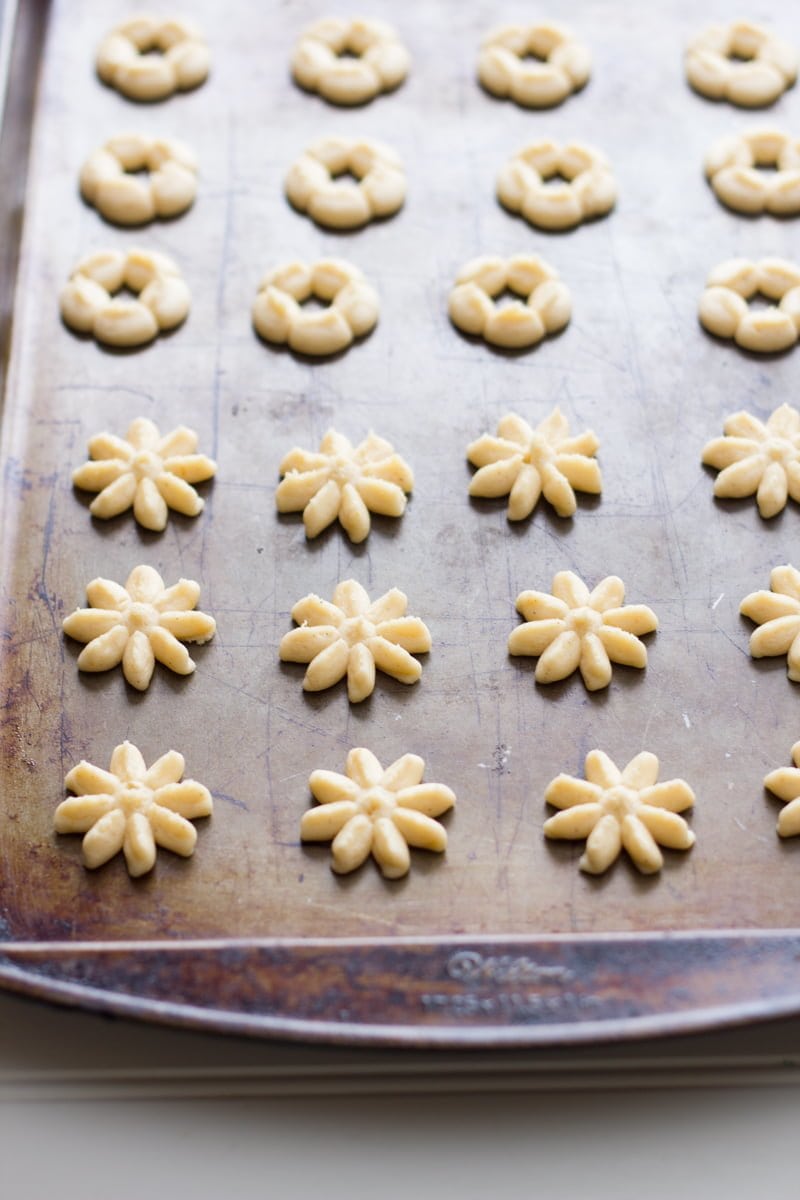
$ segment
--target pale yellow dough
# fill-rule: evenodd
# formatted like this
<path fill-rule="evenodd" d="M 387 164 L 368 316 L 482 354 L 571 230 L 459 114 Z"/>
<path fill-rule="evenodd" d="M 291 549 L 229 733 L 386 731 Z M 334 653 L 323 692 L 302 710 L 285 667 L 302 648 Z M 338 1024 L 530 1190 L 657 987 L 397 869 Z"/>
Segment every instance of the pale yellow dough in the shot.
<path fill-rule="evenodd" d="M 603 751 L 595 749 L 585 759 L 585 779 L 562 774 L 550 782 L 545 794 L 546 802 L 562 811 L 545 821 L 545 836 L 556 839 L 586 840 L 586 849 L 578 864 L 583 871 L 597 875 L 609 869 L 624 847 L 641 874 L 652 874 L 662 869 L 663 857 L 658 845 L 677 850 L 687 850 L 695 843 L 695 836 L 679 814 L 694 805 L 695 797 L 691 787 L 681 778 L 658 783 L 659 759 L 647 750 L 640 753 L 621 771 Z"/>
<path fill-rule="evenodd" d="M 738 412 L 725 420 L 723 437 L 712 440 L 703 449 L 702 462 L 721 471 L 714 483 L 714 494 L 721 498 L 742 498 L 756 494 L 759 511 L 763 518 L 769 519 L 783 510 L 789 497 L 800 503 L 800 413 L 788 404 L 783 404 L 773 412 L 765 424 L 747 412 Z"/>
<path fill-rule="evenodd" d="M 413 654 L 426 653 L 431 649 L 431 635 L 421 619 L 406 615 L 408 601 L 404 593 L 394 588 L 372 603 L 361 584 L 351 579 L 337 585 L 330 603 L 313 594 L 306 596 L 293 607 L 291 615 L 298 627 L 282 637 L 279 652 L 282 661 L 309 664 L 303 685 L 305 691 L 319 691 L 335 686 L 346 674 L 348 697 L 351 703 L 360 703 L 374 691 L 376 668 L 408 686 L 419 681 L 423 669 Z"/>
<path fill-rule="evenodd" d="M 331 103 L 346 106 L 362 104 L 375 98 L 379 93 L 394 90 L 406 78 L 410 64 L 410 58 L 395 29 L 385 21 L 369 19 L 347 19 L 333 17 L 319 20 L 305 29 L 292 54 L 291 69 L 296 82 L 309 91 L 315 92 Z"/>
<path fill-rule="evenodd" d="M 345 229 L 361 227 L 376 217 L 388 217 L 400 209 L 406 197 L 406 179 L 401 159 L 391 148 L 380 142 L 359 138 L 329 137 L 315 142 L 292 164 L 285 180 L 286 195 L 292 204 L 322 226 Z M 350 172 L 358 181 L 339 180 L 335 177 Z"/>
<path fill-rule="evenodd" d="M 209 73 L 210 59 L 208 47 L 200 31 L 188 21 L 162 18 L 142 13 L 135 16 L 113 29 L 105 38 L 98 49 L 96 61 L 97 72 L 102 80 L 129 98 L 139 101 L 154 101 L 164 99 L 178 90 L 189 90 L 203 83 Z"/>
<path fill-rule="evenodd" d="M 332 841 L 332 868 L 338 873 L 347 873 L 359 867 L 371 853 L 386 879 L 397 879 L 407 874 L 410 866 L 409 846 L 441 853 L 447 848 L 447 833 L 436 819 L 454 806 L 457 797 L 443 784 L 423 784 L 424 760 L 415 754 L 405 754 L 384 770 L 375 756 L 368 749 L 356 748 L 348 753 L 345 775 L 325 770 L 315 770 L 310 777 L 309 786 L 319 806 L 303 814 L 300 837 L 305 841 Z"/>
<path fill-rule="evenodd" d="M 770 575 L 770 590 L 760 590 L 746 596 L 741 603 L 740 612 L 760 626 L 751 633 L 749 648 L 751 656 L 755 658 L 787 655 L 788 678 L 794 682 L 800 682 L 800 571 L 788 564 L 774 567 Z"/>
<path fill-rule="evenodd" d="M 191 299 L 189 290 L 175 262 L 163 253 L 132 249 L 127 254 L 113 250 L 95 252 L 78 262 L 60 295 L 60 310 L 64 322 L 77 332 L 92 335 L 100 342 L 119 347 L 132 347 L 150 342 L 159 333 L 176 327 L 184 321 L 188 313 Z M 114 299 L 112 295 L 124 287 L 139 294 L 137 299 Z"/>
<path fill-rule="evenodd" d="M 346 349 L 356 337 L 366 336 L 374 327 L 379 317 L 379 297 L 358 267 L 342 259 L 328 258 L 310 264 L 300 261 L 289 262 L 273 269 L 262 279 L 252 312 L 252 320 L 257 333 L 267 341 L 287 344 L 295 351 L 312 356 L 324 356 Z M 327 307 L 316 311 L 304 311 L 300 305 L 312 296 L 329 303 Z"/>
<path fill-rule="evenodd" d="M 724 137 L 713 144 L 705 159 L 706 174 L 717 197 L 731 209 L 750 214 L 795 215 L 800 212 L 800 140 L 773 129 L 758 129 L 735 136 Z M 775 168 L 767 171 L 758 168 Z"/>
<path fill-rule="evenodd" d="M 156 660 L 175 673 L 185 675 L 194 673 L 195 665 L 182 642 L 205 643 L 215 636 L 216 624 L 213 618 L 196 610 L 201 588 L 194 580 L 182 579 L 167 589 L 160 575 L 150 566 L 140 565 L 131 572 L 124 587 L 109 579 L 97 578 L 87 585 L 87 598 L 91 607 L 76 610 L 62 622 L 65 635 L 87 644 L 78 658 L 78 669 L 88 672 L 102 672 L 122 664 L 123 675 L 130 685 L 140 691 L 146 690 L 151 680 Z"/>
<path fill-rule="evenodd" d="M 514 213 L 519 213 L 534 226 L 554 230 L 571 228 L 588 219 L 607 215 L 616 203 L 617 189 L 608 158 L 601 152 L 577 141 L 563 145 L 550 140 L 543 140 L 529 145 L 517 153 L 502 169 L 497 179 L 496 188 L 498 198 L 504 206 Z M 546 182 L 557 174 L 564 180 L 556 183 Z"/>
<path fill-rule="evenodd" d="M 761 107 L 772 103 L 797 79 L 798 57 L 794 47 L 758 25 L 745 21 L 736 21 L 729 25 L 712 25 L 696 35 L 688 45 L 685 58 L 685 68 L 688 81 L 695 90 L 712 99 L 725 100 L 742 107 Z M 735 61 L 732 56 L 748 61 Z"/>
<path fill-rule="evenodd" d="M 115 747 L 108 772 L 84 760 L 67 773 L 64 788 L 77 794 L 65 800 L 55 809 L 55 829 L 58 834 L 83 834 L 83 861 L 88 869 L 98 868 L 122 850 L 130 876 L 137 877 L 149 872 L 155 864 L 157 845 L 183 857 L 192 856 L 198 835 L 191 821 L 212 815 L 213 801 L 207 788 L 192 779 L 182 780 L 185 764 L 181 754 L 171 749 L 148 768 L 138 748 L 127 741 Z"/>
<path fill-rule="evenodd" d="M 190 207 L 195 198 L 197 189 L 197 161 L 192 149 L 175 139 L 148 138 L 136 133 L 117 135 L 91 154 L 80 172 L 80 189 L 85 199 L 109 221 L 121 225 L 135 225 L 147 223 L 158 217 L 166 218 L 178 215 Z M 146 179 L 133 173 L 148 172 Z"/>
<path fill-rule="evenodd" d="M 800 329 L 800 268 L 795 263 L 779 258 L 765 258 L 757 262 L 739 258 L 725 261 L 713 269 L 708 278 L 706 288 L 700 299 L 699 320 L 709 332 L 721 338 L 732 338 L 745 349 L 760 353 L 778 352 L 792 347 L 797 342 Z M 762 310 L 750 310 L 747 301 L 759 294 L 779 303 Z"/>
<path fill-rule="evenodd" d="M 352 542 L 359 543 L 365 540 L 371 530 L 370 512 L 397 518 L 404 514 L 407 494 L 413 489 L 413 475 L 409 466 L 393 449 L 390 443 L 371 432 L 356 448 L 343 434 L 330 429 L 325 435 L 316 454 L 296 447 L 286 455 L 279 468 L 283 476 L 276 493 L 276 505 L 281 513 L 302 511 L 307 538 L 314 538 L 338 518 Z"/>
<path fill-rule="evenodd" d="M 555 106 L 585 85 L 591 73 L 591 56 L 589 50 L 575 38 L 567 28 L 548 22 L 530 26 L 505 25 L 493 29 L 484 37 L 478 61 L 478 76 L 483 87 L 499 98 L 510 98 L 519 105 L 538 108 Z M 528 54 L 544 61 L 525 61 Z"/>
<path fill-rule="evenodd" d="M 571 296 L 568 288 L 558 277 L 557 272 L 539 256 L 520 254 L 507 259 L 494 256 L 483 256 L 470 261 L 460 270 L 449 296 L 448 308 L 450 319 L 463 333 L 482 337 L 492 344 L 506 348 L 519 349 L 535 345 L 547 334 L 558 332 L 566 326 L 571 316 Z M 494 301 L 505 289 L 525 298 L 524 302 L 517 300 L 500 307 Z"/>
<path fill-rule="evenodd" d="M 780 811 L 777 826 L 777 832 L 782 837 L 791 837 L 800 835 L 800 740 L 792 746 L 791 755 L 794 766 L 790 768 L 783 767 L 770 772 L 764 779 L 764 787 L 778 797 L 787 806 Z"/>

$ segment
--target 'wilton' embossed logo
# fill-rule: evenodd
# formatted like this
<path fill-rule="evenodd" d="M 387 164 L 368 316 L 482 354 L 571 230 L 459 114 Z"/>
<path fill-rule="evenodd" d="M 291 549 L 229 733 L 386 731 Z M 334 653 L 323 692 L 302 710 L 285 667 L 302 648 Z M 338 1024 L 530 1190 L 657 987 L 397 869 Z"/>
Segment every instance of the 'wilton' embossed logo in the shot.
<path fill-rule="evenodd" d="M 465 984 L 493 983 L 497 984 L 526 983 L 541 984 L 546 982 L 565 984 L 574 979 L 574 972 L 563 966 L 542 964 L 526 956 L 503 955 L 499 956 L 485 956 L 475 951 L 465 950 L 452 954 L 446 964 L 446 973 L 452 980 Z"/>

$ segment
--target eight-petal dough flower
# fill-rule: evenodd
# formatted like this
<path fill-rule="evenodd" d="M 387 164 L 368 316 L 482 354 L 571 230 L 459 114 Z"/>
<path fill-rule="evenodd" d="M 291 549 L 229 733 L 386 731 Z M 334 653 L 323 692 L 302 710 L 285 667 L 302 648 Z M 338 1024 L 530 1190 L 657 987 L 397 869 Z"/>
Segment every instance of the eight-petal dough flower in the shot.
<path fill-rule="evenodd" d="M 406 507 L 406 494 L 412 491 L 414 480 L 410 467 L 394 450 L 390 443 L 372 432 L 355 448 L 347 438 L 331 429 L 325 434 L 317 454 L 296 448 L 289 452 L 279 467 L 283 477 L 275 494 L 279 512 L 302 512 L 307 538 L 314 538 L 338 518 L 352 542 L 361 543 L 370 533 L 370 511 L 389 517 L 402 517 Z"/>
<path fill-rule="evenodd" d="M 781 838 L 800 835 L 800 740 L 793 745 L 791 753 L 794 766 L 790 768 L 783 767 L 770 772 L 764 779 L 764 786 L 787 805 L 780 812 L 777 825 L 777 831 Z"/>
<path fill-rule="evenodd" d="M 597 690 L 608 686 L 612 675 L 611 662 L 643 669 L 647 663 L 647 650 L 637 636 L 657 630 L 658 622 L 655 613 L 646 605 L 623 605 L 625 591 L 623 582 L 616 576 L 606 577 L 590 592 L 582 580 L 570 570 L 554 575 L 551 594 L 526 590 L 517 597 L 516 608 L 527 622 L 513 630 L 508 641 L 509 654 L 540 656 L 534 675 L 538 683 L 550 683 L 564 679 L 579 667 L 587 690 Z"/>
<path fill-rule="evenodd" d="M 353 579 L 337 584 L 331 604 L 312 594 L 297 602 L 290 614 L 300 627 L 289 632 L 281 640 L 279 654 L 283 661 L 309 664 L 303 683 L 305 691 L 320 691 L 335 685 L 347 673 L 348 697 L 353 704 L 365 700 L 374 690 L 376 667 L 404 684 L 415 684 L 421 676 L 421 665 L 411 654 L 428 652 L 432 646 L 429 630 L 420 619 L 405 615 L 408 601 L 404 593 L 394 588 L 372 603 L 363 587 Z"/>
<path fill-rule="evenodd" d="M 87 584 L 87 597 L 91 608 L 76 610 L 63 621 L 64 633 L 77 640 L 88 643 L 78 658 L 78 669 L 94 672 L 109 670 L 122 662 L 123 674 L 130 685 L 140 690 L 147 689 L 152 676 L 156 659 L 175 673 L 187 675 L 195 671 L 195 665 L 181 641 L 204 643 L 214 636 L 216 625 L 212 617 L 194 610 L 200 595 L 200 584 L 183 578 L 167 590 L 160 575 L 150 566 L 140 565 L 131 572 L 124 587 L 110 580 L 98 578 Z"/>
<path fill-rule="evenodd" d="M 191 485 L 208 480 L 216 473 L 216 463 L 205 455 L 197 454 L 198 436 L 193 430 L 180 426 L 162 438 L 157 427 L 148 418 L 137 418 L 130 426 L 124 439 L 106 432 L 94 436 L 89 443 L 90 461 L 74 471 L 72 478 L 73 485 L 81 489 L 99 493 L 90 505 L 91 515 L 104 519 L 116 516 L 132 506 L 136 520 L 147 529 L 160 532 L 167 526 L 168 507 L 187 516 L 196 516 L 203 510 L 204 502 Z"/>
<path fill-rule="evenodd" d="M 742 498 L 755 494 L 762 518 L 771 518 L 784 509 L 788 496 L 800 503 L 800 413 L 788 404 L 783 404 L 774 411 L 765 424 L 747 412 L 736 413 L 725 421 L 723 437 L 712 440 L 703 449 L 702 462 L 721 471 L 714 482 L 714 494 L 721 498 Z"/>
<path fill-rule="evenodd" d="M 641 873 L 651 874 L 660 870 L 664 860 L 657 844 L 673 849 L 689 849 L 696 837 L 679 814 L 694 804 L 694 792 L 683 779 L 675 779 L 658 783 L 659 760 L 653 753 L 641 752 L 621 772 L 603 751 L 595 749 L 585 759 L 585 780 L 561 773 L 547 786 L 545 802 L 563 811 L 546 820 L 543 828 L 546 836 L 559 839 L 587 839 L 585 851 L 579 862 L 580 869 L 592 874 L 601 874 L 615 861 L 623 846 Z"/>
<path fill-rule="evenodd" d="M 213 807 L 212 797 L 204 786 L 191 779 L 180 782 L 184 769 L 184 757 L 176 751 L 168 751 L 148 769 L 138 748 L 127 741 L 115 747 L 108 772 L 83 760 L 66 775 L 65 788 L 78 794 L 63 801 L 55 812 L 55 829 L 58 834 L 85 834 L 82 845 L 86 868 L 97 868 L 123 850 L 130 876 L 139 876 L 152 870 L 156 857 L 156 844 L 184 857 L 192 856 L 198 834 L 190 821 L 211 815 Z"/>
<path fill-rule="evenodd" d="M 405 754 L 384 771 L 376 757 L 366 748 L 354 748 L 348 754 L 345 775 L 323 770 L 313 771 L 308 784 L 320 806 L 305 813 L 301 822 L 301 838 L 306 841 L 332 841 L 332 868 L 338 873 L 346 873 L 360 867 L 371 851 L 385 878 L 395 879 L 407 874 L 410 864 L 409 845 L 442 853 L 447 846 L 447 833 L 435 818 L 452 808 L 457 798 L 450 789 L 440 784 L 423 784 L 424 759 L 412 754 Z"/>
<path fill-rule="evenodd" d="M 557 406 L 534 430 L 522 417 L 510 412 L 499 421 L 496 437 L 486 434 L 467 447 L 467 459 L 479 469 L 470 481 L 469 494 L 474 497 L 493 498 L 509 495 L 508 520 L 522 520 L 531 515 L 542 493 L 561 518 L 573 515 L 577 507 L 574 489 L 593 494 L 600 494 L 602 485 L 600 469 L 593 457 L 600 445 L 596 435 L 590 430 L 576 437 L 569 437 L 569 424 Z"/>
<path fill-rule="evenodd" d="M 800 682 L 800 572 L 791 565 L 783 565 L 773 568 L 770 577 L 770 591 L 760 590 L 746 596 L 741 603 L 740 612 L 761 627 L 751 633 L 749 649 L 752 657 L 787 655 L 788 677 L 794 682 Z"/>

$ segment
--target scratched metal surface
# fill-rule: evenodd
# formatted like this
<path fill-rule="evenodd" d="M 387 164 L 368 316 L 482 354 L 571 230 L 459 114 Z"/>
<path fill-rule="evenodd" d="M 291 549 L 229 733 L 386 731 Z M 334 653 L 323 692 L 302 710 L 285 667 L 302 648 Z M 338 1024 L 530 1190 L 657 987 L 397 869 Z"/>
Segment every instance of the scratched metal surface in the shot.
<path fill-rule="evenodd" d="M 793 394 L 799 354 L 759 360 L 705 337 L 695 318 L 706 270 L 728 255 L 800 254 L 800 223 L 737 217 L 718 206 L 701 176 L 702 153 L 714 137 L 765 119 L 701 100 L 682 82 L 681 45 L 696 26 L 696 4 L 677 0 L 635 12 L 621 1 L 562 5 L 559 12 L 590 44 L 596 61 L 590 86 L 556 110 L 536 114 L 487 97 L 473 79 L 478 35 L 499 17 L 521 17 L 522 6 L 372 3 L 369 10 L 397 21 L 413 55 L 413 73 L 397 93 L 356 111 L 338 111 L 293 87 L 285 66 L 298 28 L 327 9 L 324 4 L 193 3 L 214 50 L 213 76 L 200 91 L 141 109 L 101 86 L 91 69 L 94 43 L 131 6 L 121 0 L 59 2 L 52 13 L 33 148 L 12 361 L 4 419 L 2 810 L 0 814 L 0 901 L 9 939 L 498 934 L 800 926 L 800 842 L 778 842 L 775 805 L 761 791 L 764 772 L 789 761 L 800 699 L 781 662 L 752 663 L 739 598 L 766 583 L 771 565 L 798 557 L 798 509 L 762 524 L 753 503 L 717 504 L 698 454 L 728 413 L 743 406 L 763 416 Z M 313 767 L 342 768 L 349 747 L 365 744 L 387 762 L 409 749 L 427 759 L 427 775 L 457 791 L 446 859 L 416 855 L 408 879 L 387 885 L 371 865 L 343 880 L 329 872 L 327 848 L 301 848 L 297 832 Z M 151 876 L 131 883 L 120 859 L 92 874 L 80 867 L 79 840 L 51 833 L 65 771 L 82 756 L 105 766 L 114 744 L 130 737 L 150 760 L 174 746 L 217 799 L 188 863 L 162 852 Z M 685 775 L 697 792 L 695 850 L 668 858 L 661 878 L 645 880 L 622 861 L 599 882 L 578 873 L 579 846 L 544 842 L 544 785 L 560 770 L 577 773 L 593 745 L 624 762 L 645 746 L 660 755 L 664 776 Z M 202 581 L 202 608 L 217 617 L 219 632 L 188 681 L 158 670 L 146 695 L 127 690 L 120 673 L 81 678 L 59 625 L 96 574 L 122 580 L 137 562 Z M 371 701 L 350 708 L 341 688 L 311 698 L 301 692 L 301 668 L 279 666 L 276 649 L 295 599 L 352 575 L 375 594 L 399 585 L 434 634 L 420 684 L 410 690 L 381 677 Z M 505 647 L 519 590 L 544 586 L 563 567 L 594 581 L 613 571 L 661 617 L 646 673 L 617 669 L 607 692 L 589 696 L 577 677 L 547 690 L 535 686 L 531 663 L 508 660 Z M 189 422 L 220 463 L 204 515 L 194 522 L 173 516 L 163 537 L 142 533 L 130 517 L 94 524 L 69 481 L 91 435 L 104 427 L 121 432 L 142 413 L 166 429 Z M 470 503 L 464 446 L 512 408 L 537 421 L 558 401 L 577 430 L 592 426 L 601 437 L 604 495 L 563 522 L 542 506 L 527 524 L 508 525 L 502 503 Z M 372 426 L 412 462 L 418 483 L 402 523 L 378 522 L 366 545 L 354 549 L 337 528 L 307 545 L 299 519 L 274 515 L 277 464 L 291 445 L 313 447 L 330 424 L 358 439 Z M 96 247 L 152 246 L 176 256 L 194 293 L 186 327 L 136 354 L 113 354 L 71 335 L 58 321 L 56 293 L 77 258 Z M 362 266 L 381 292 L 381 320 L 373 336 L 334 361 L 311 364 L 258 342 L 248 316 L 258 277 L 276 260 L 340 253 Z M 458 266 L 477 253 L 542 251 L 573 288 L 574 318 L 563 336 L 511 357 L 463 339 L 448 324 L 445 295 Z M 408 167 L 410 199 L 400 216 L 351 235 L 326 234 L 286 205 L 281 182 L 289 162 L 312 139 L 329 131 L 373 135 L 396 145 Z M 94 146 L 126 127 L 183 137 L 197 148 L 203 169 L 198 202 L 186 217 L 133 232 L 111 229 L 77 196 L 77 169 Z M 610 218 L 564 235 L 542 235 L 504 212 L 492 197 L 495 172 L 510 153 L 538 136 L 580 137 L 609 151 L 620 183 L 620 205 Z M 751 13 L 800 43 L 800 12 L 760 2 Z M 800 89 L 794 89 L 766 117 L 797 129 Z M 702 17 L 729 17 L 727 4 L 709 2 Z"/>

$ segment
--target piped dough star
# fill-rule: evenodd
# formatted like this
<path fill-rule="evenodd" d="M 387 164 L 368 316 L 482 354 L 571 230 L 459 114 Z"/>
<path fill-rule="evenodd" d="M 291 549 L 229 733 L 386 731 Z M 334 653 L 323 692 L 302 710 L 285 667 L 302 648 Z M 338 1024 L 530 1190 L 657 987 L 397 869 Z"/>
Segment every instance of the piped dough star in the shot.
<path fill-rule="evenodd" d="M 747 595 L 740 604 L 740 612 L 760 626 L 751 633 L 749 647 L 751 656 L 755 658 L 787 654 L 788 678 L 794 682 L 800 682 L 800 571 L 788 564 L 774 567 L 770 575 L 770 591 L 760 590 Z"/>
<path fill-rule="evenodd" d="M 186 516 L 197 516 L 204 507 L 204 502 L 192 485 L 210 479 L 216 473 L 216 463 L 205 455 L 197 454 L 198 434 L 183 425 L 162 437 L 154 422 L 141 417 L 133 421 L 124 439 L 104 431 L 89 441 L 90 461 L 74 471 L 72 480 L 75 487 L 98 494 L 90 505 L 91 515 L 104 519 L 115 517 L 133 507 L 134 517 L 145 528 L 158 532 L 165 529 L 170 508 Z"/>
<path fill-rule="evenodd" d="M 791 837 L 800 835 L 800 740 L 792 746 L 791 752 L 793 767 L 783 767 L 772 771 L 764 779 L 764 787 L 770 791 L 785 804 L 779 815 L 776 832 L 782 837 Z"/>
<path fill-rule="evenodd" d="M 600 494 L 602 485 L 600 469 L 594 457 L 600 443 L 592 430 L 570 438 L 568 422 L 557 406 L 534 430 L 523 418 L 511 412 L 499 420 L 496 437 L 486 433 L 467 447 L 467 459 L 478 468 L 470 483 L 469 495 L 488 499 L 509 495 L 508 520 L 518 521 L 530 516 L 542 494 L 561 517 L 573 516 L 577 506 L 574 489 L 591 494 Z"/>
<path fill-rule="evenodd" d="M 428 628 L 419 618 L 406 615 L 408 601 L 404 593 L 394 588 L 372 603 L 364 588 L 353 579 L 337 584 L 331 604 L 312 593 L 296 603 L 291 614 L 298 627 L 283 636 L 278 653 L 283 661 L 309 664 L 303 682 L 305 691 L 321 691 L 333 686 L 347 674 L 348 698 L 352 704 L 367 699 L 374 689 L 376 667 L 405 685 L 416 683 L 421 676 L 422 666 L 412 655 L 430 651 L 431 638 Z"/>
<path fill-rule="evenodd" d="M 604 751 L 594 749 L 585 759 L 585 780 L 561 773 L 547 786 L 545 801 L 561 811 L 544 822 L 544 832 L 547 837 L 558 839 L 587 839 L 585 851 L 579 862 L 580 869 L 591 874 L 601 874 L 615 861 L 623 846 L 640 872 L 651 875 L 661 869 L 664 860 L 658 845 L 673 849 L 689 850 L 696 837 L 679 814 L 693 805 L 695 798 L 691 787 L 681 778 L 658 783 L 659 759 L 647 751 L 637 754 L 621 772 Z"/>
<path fill-rule="evenodd" d="M 768 519 L 783 511 L 789 497 L 800 503 L 800 413 L 788 404 L 783 404 L 774 411 L 765 423 L 745 411 L 731 415 L 724 423 L 724 436 L 710 441 L 703 449 L 702 462 L 720 471 L 714 483 L 714 495 L 721 498 L 743 498 L 755 494 L 761 517 Z"/>
<path fill-rule="evenodd" d="M 371 432 L 356 448 L 343 434 L 330 430 L 325 434 L 317 454 L 297 448 L 291 450 L 281 462 L 280 471 L 283 476 L 276 493 L 277 509 L 284 513 L 302 511 L 307 538 L 314 538 L 338 518 L 352 542 L 361 543 L 370 533 L 370 512 L 394 518 L 402 516 L 406 507 L 406 496 L 413 488 L 414 478 L 410 467 L 394 450 L 391 443 Z"/>
<path fill-rule="evenodd" d="M 177 674 L 188 675 L 195 671 L 195 664 L 181 642 L 205 643 L 214 636 L 216 624 L 213 618 L 202 612 L 194 611 L 200 595 L 200 587 L 197 582 L 183 578 L 167 589 L 160 575 L 150 566 L 140 565 L 131 572 L 124 587 L 113 581 L 101 578 L 91 581 L 86 588 L 90 608 L 76 610 L 63 621 L 63 630 L 70 637 L 87 644 L 78 657 L 78 669 L 89 672 L 110 670 L 121 662 L 124 676 L 129 684 L 139 690 L 145 690 L 150 683 L 156 660 Z"/>
<path fill-rule="evenodd" d="M 389 879 L 400 878 L 408 872 L 410 864 L 409 846 L 443 853 L 447 844 L 447 832 L 435 819 L 453 807 L 457 798 L 447 786 L 431 783 L 423 784 L 424 760 L 415 754 L 405 754 L 384 770 L 374 754 L 367 749 L 355 748 L 348 753 L 345 775 L 318 769 L 310 775 L 309 786 L 319 806 L 304 813 L 301 823 L 301 838 L 305 841 L 332 841 L 332 869 L 338 873 L 347 873 L 359 867 L 371 852 L 384 876 Z"/>
<path fill-rule="evenodd" d="M 60 834 L 85 834 L 82 845 L 84 865 L 91 869 L 99 867 L 122 850 L 130 876 L 140 876 L 150 871 L 155 863 L 157 845 L 184 857 L 192 856 L 198 835 L 191 821 L 212 814 L 213 802 L 210 793 L 202 784 L 190 779 L 181 782 L 185 765 L 183 756 L 172 749 L 162 756 L 148 769 L 138 748 L 127 741 L 115 747 L 108 772 L 84 760 L 68 771 L 64 788 L 77 794 L 60 803 L 55 812 L 55 831 Z"/>
<path fill-rule="evenodd" d="M 579 667 L 586 688 L 591 691 L 607 687 L 612 677 L 611 662 L 641 669 L 647 666 L 647 649 L 638 637 L 658 629 L 658 618 L 647 605 L 623 605 L 625 590 L 622 580 L 615 576 L 606 577 L 590 593 L 585 583 L 572 571 L 561 571 L 554 576 L 551 594 L 532 590 L 524 591 L 517 597 L 516 606 L 526 622 L 512 631 L 507 643 L 510 655 L 540 656 L 535 673 L 536 681 L 544 684 L 563 680 Z"/>

